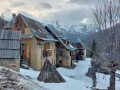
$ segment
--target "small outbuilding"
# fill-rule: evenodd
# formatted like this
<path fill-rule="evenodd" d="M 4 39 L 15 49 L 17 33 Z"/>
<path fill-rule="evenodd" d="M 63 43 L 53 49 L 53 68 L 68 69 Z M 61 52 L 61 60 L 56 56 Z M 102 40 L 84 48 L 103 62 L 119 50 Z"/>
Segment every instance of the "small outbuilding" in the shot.
<path fill-rule="evenodd" d="M 84 60 L 86 57 L 86 47 L 83 43 L 79 38 L 75 36 L 76 37 L 71 38 L 72 45 L 76 48 L 77 48 L 76 55 L 76 60 Z"/>
<path fill-rule="evenodd" d="M 21 32 L 19 31 L 3 30 L 0 30 L 0 66 L 12 69 L 16 71 L 19 71 L 20 63 L 20 46 Z"/>

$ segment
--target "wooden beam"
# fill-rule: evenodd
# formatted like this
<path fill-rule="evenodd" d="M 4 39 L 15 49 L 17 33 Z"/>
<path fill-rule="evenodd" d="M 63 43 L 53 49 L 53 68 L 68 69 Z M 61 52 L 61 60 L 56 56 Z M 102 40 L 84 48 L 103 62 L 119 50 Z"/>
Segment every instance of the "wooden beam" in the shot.
<path fill-rule="evenodd" d="M 31 39 L 29 39 L 29 65 L 31 65 Z"/>
<path fill-rule="evenodd" d="M 36 38 L 37 41 L 43 41 L 43 40 Z"/>
<path fill-rule="evenodd" d="M 21 40 L 30 40 L 32 38 L 21 38 Z"/>

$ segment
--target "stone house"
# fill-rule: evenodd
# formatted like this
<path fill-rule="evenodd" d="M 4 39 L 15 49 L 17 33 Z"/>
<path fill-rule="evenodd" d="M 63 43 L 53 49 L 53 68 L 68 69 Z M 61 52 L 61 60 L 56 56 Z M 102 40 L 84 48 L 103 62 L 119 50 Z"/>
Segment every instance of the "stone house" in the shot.
<path fill-rule="evenodd" d="M 20 13 L 16 17 L 16 14 L 13 14 L 13 18 L 11 22 L 10 22 L 6 25 L 5 25 L 3 29 L 6 30 L 11 30 L 20 31 L 22 32 L 21 45 L 21 56 L 22 60 L 23 60 L 27 61 L 32 68 L 36 70 L 40 70 L 44 63 L 46 59 L 46 55 L 48 52 L 48 58 L 53 65 L 56 65 L 56 51 L 55 42 L 58 41 L 54 39 L 48 32 L 41 23 L 37 21 L 32 19 L 25 16 Z"/>
<path fill-rule="evenodd" d="M 0 66 L 12 69 L 16 71 L 19 71 L 20 61 L 20 44 L 21 32 L 19 31 L 12 31 L 8 30 L 10 31 L 0 30 Z"/>
<path fill-rule="evenodd" d="M 56 43 L 56 53 L 57 51 L 56 56 L 56 63 L 57 67 L 62 67 L 60 66 L 71 68 L 75 59 L 74 57 L 75 55 L 76 48 L 74 48 L 74 47 L 70 42 L 70 41 L 63 36 L 58 30 L 51 25 L 49 25 L 45 27 L 46 29 L 53 37 L 54 38 L 59 41 L 57 42 Z"/>
<path fill-rule="evenodd" d="M 86 57 L 86 47 L 81 40 L 77 37 L 73 37 L 71 40 L 72 44 L 76 49 L 77 47 L 76 56 L 76 60 L 84 60 Z"/>

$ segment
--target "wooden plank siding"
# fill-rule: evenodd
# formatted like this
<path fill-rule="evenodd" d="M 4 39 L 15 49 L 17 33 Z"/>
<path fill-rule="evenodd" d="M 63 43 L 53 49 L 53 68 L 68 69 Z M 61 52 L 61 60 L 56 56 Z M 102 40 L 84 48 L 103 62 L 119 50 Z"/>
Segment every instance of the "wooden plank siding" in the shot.
<path fill-rule="evenodd" d="M 12 31 L 6 30 L 8 31 L 4 30 L 0 30 L 0 58 L 13 58 L 11 59 L 15 58 L 19 58 L 20 52 L 19 54 L 20 50 L 20 44 L 21 32 L 16 31 Z"/>
<path fill-rule="evenodd" d="M 27 54 L 27 46 L 28 45 L 24 44 L 24 54 L 23 54 L 26 58 Z"/>

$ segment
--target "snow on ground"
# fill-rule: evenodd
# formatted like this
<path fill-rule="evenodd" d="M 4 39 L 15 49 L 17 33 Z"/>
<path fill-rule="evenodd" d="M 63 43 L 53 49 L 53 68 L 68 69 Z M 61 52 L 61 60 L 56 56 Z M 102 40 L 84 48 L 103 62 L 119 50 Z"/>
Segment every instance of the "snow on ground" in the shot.
<path fill-rule="evenodd" d="M 35 71 L 31 69 L 28 70 L 24 69 L 21 68 L 20 71 L 21 74 L 25 76 L 27 75 L 28 76 L 31 78 L 32 78 L 33 81 L 42 86 L 43 86 L 48 89 L 53 90 L 93 90 L 90 88 L 92 85 L 92 79 L 86 76 L 86 72 L 87 74 L 88 69 L 91 65 L 90 63 L 91 59 L 89 58 L 87 58 L 83 61 L 78 61 L 80 62 L 76 63 L 76 67 L 73 69 L 62 68 L 61 66 L 61 68 L 57 68 L 58 72 L 63 76 L 63 78 L 67 81 L 63 83 L 49 83 L 39 82 L 37 79 L 38 75 L 39 77 L 40 71 Z M 109 85 L 109 75 L 105 75 L 100 73 L 97 73 L 97 87 L 100 89 L 107 89 L 107 88 Z M 118 85 L 120 82 L 118 78 L 116 78 L 116 90 L 120 90 L 120 85 Z M 119 72 L 118 70 L 117 72 Z"/>
<path fill-rule="evenodd" d="M 26 69 L 20 68 L 20 73 L 24 76 L 29 76 L 33 79 L 36 79 L 40 73 L 40 71 L 36 71 L 30 68 L 31 69 Z"/>
<path fill-rule="evenodd" d="M 25 77 L 19 73 L 15 71 L 11 70 L 7 68 L 0 67 L 0 90 L 48 90 L 46 89 L 42 86 L 39 85 L 33 81 L 26 77 Z"/>
<path fill-rule="evenodd" d="M 120 74 L 120 71 L 118 70 L 117 69 L 116 73 Z"/>

